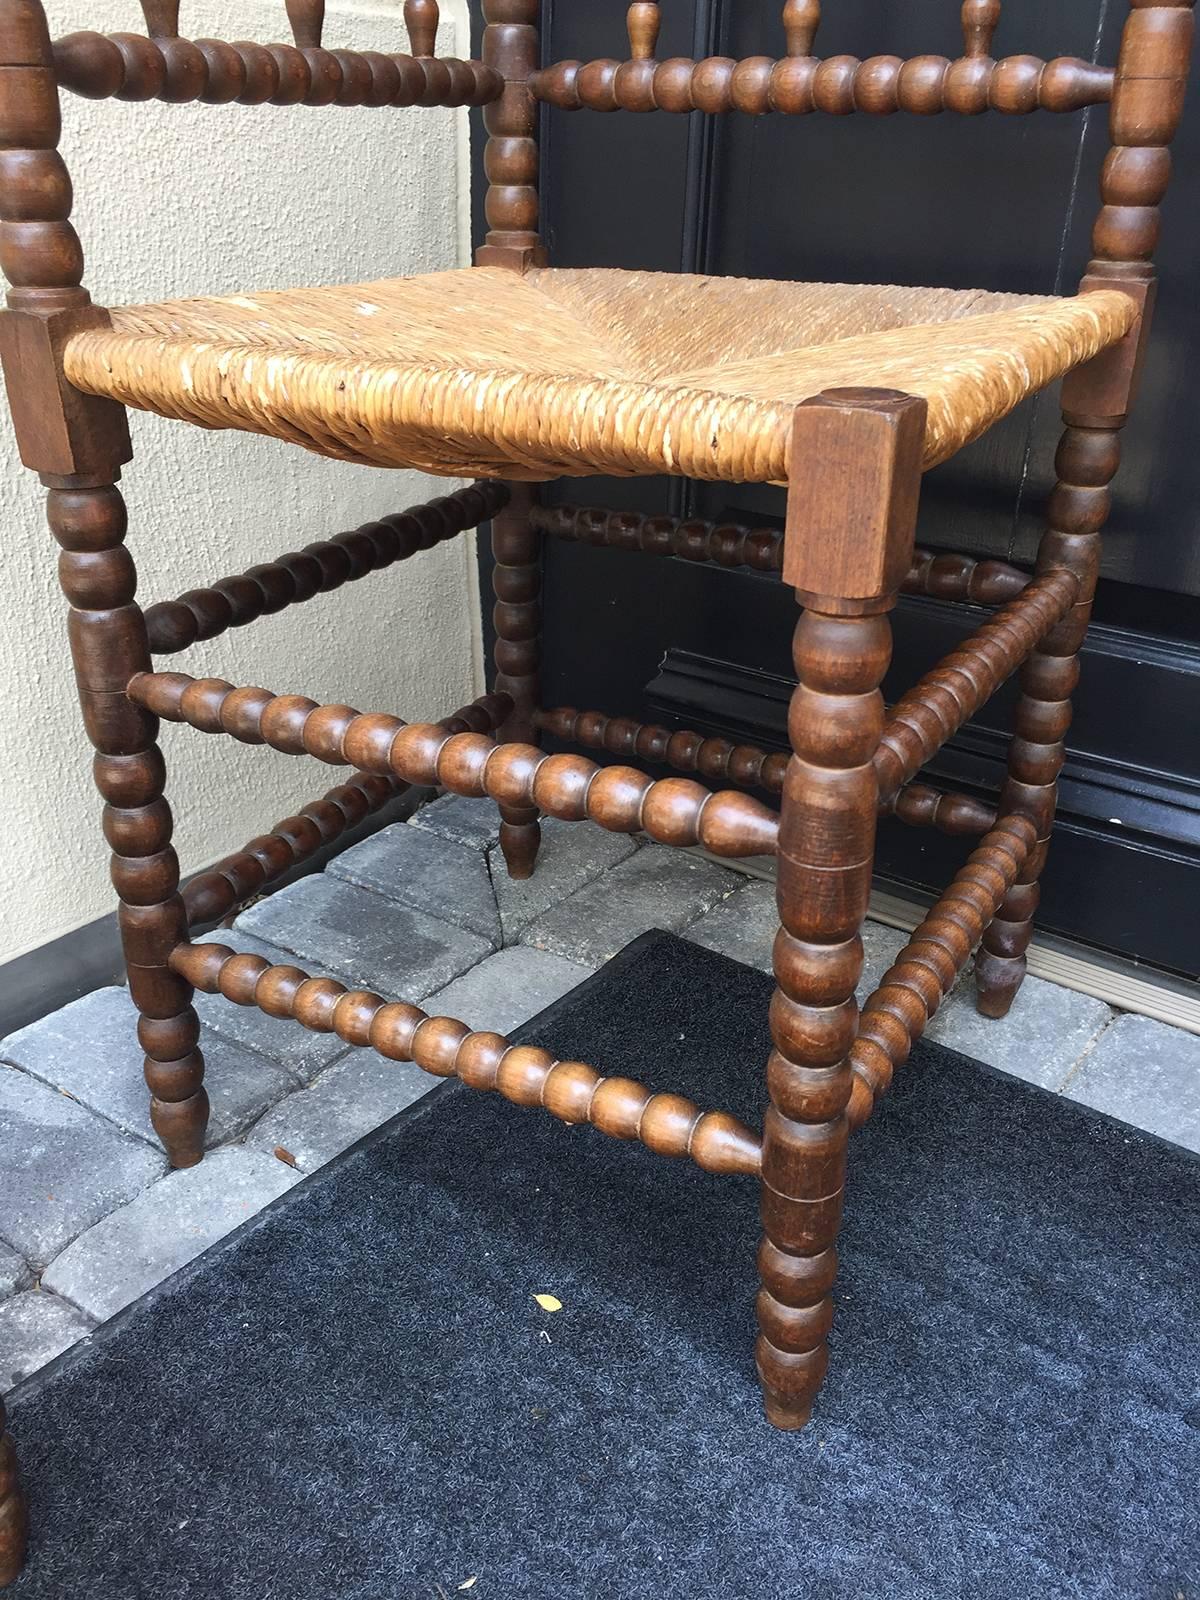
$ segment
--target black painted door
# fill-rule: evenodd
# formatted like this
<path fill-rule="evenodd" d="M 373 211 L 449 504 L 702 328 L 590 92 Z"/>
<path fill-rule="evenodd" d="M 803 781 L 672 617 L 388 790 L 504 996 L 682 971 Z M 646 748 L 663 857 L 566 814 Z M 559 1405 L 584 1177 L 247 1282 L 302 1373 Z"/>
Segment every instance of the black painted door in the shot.
<path fill-rule="evenodd" d="M 891 282 L 1071 293 L 1084 267 L 1107 131 L 1103 117 L 691 118 L 553 112 L 545 116 L 545 225 L 555 264 L 621 266 L 798 279 Z M 1200 439 L 1190 382 L 1200 370 L 1200 111 L 1194 94 L 1176 150 L 1176 178 L 1165 207 L 1159 307 L 1139 409 L 1130 426 L 1061 792 L 1060 826 L 1044 881 L 1043 925 L 1097 946 L 1192 976 L 1200 960 L 1200 564 Z M 547 541 L 544 700 L 782 745 L 794 600 L 768 577 Z M 1059 429 L 1056 392 L 1030 402 L 990 435 L 927 478 L 918 539 L 927 546 L 1032 562 Z M 821 54 L 959 53 L 958 0 L 830 0 L 820 35 Z M 1127 0 L 1006 0 L 997 51 L 1114 59 Z M 660 54 L 779 54 L 779 0 L 668 0 Z M 564 486 L 563 499 L 758 523 L 782 517 L 782 494 L 771 489 L 587 480 Z M 896 613 L 897 657 L 885 690 L 895 696 L 980 620 L 978 612 L 907 598 Z M 546 60 L 621 55 L 625 0 L 554 0 L 545 7 Z M 934 777 L 982 794 L 999 788 L 1012 692 L 1002 693 L 935 763 Z M 889 821 L 880 828 L 879 871 L 887 881 L 939 889 L 962 856 L 964 846 Z"/>

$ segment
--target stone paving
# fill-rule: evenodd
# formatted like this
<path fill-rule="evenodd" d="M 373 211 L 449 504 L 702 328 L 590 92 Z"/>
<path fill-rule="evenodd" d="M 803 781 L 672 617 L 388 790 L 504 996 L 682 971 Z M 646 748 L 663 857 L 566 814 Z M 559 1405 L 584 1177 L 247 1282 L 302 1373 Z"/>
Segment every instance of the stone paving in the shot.
<path fill-rule="evenodd" d="M 171 1173 L 148 1119 L 132 1008 L 123 988 L 103 988 L 0 1042 L 0 1391 L 13 1386 L 436 1084 L 419 1070 L 211 996 L 197 996 L 212 1105 L 211 1152 L 197 1168 Z M 630 940 L 650 927 L 666 928 L 769 972 L 777 920 L 772 887 L 700 857 L 579 824 L 546 822 L 537 873 L 528 883 L 510 883 L 499 854 L 497 814 L 490 802 L 447 797 L 342 854 L 325 870 L 260 901 L 215 937 L 237 948 L 333 976 L 504 1033 L 566 993 Z M 1119 1016 L 1102 1002 L 1033 978 L 1027 980 L 1010 1017 L 1000 1024 L 976 1016 L 968 974 L 946 1001 L 928 1032 L 938 1042 L 1200 1152 L 1200 1038 L 1139 1016 Z M 874 922 L 865 931 L 864 995 L 875 987 L 907 936 Z"/>

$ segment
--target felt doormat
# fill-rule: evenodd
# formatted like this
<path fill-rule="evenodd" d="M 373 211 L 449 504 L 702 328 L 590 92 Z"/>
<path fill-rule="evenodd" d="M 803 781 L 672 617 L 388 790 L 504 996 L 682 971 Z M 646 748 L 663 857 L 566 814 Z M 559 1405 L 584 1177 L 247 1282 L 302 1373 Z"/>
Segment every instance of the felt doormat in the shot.
<path fill-rule="evenodd" d="M 33 1508 L 32 1558 L 13 1600 L 215 1597 L 225 1600 L 627 1600 L 676 1595 L 699 1600 L 1200 1600 L 1200 1162 L 1190 1154 L 933 1045 L 922 1045 L 853 1147 L 830 1374 L 809 1429 L 781 1435 L 763 1421 L 752 1363 L 757 1198 L 754 1180 L 719 1178 L 450 1082 L 314 1176 L 24 1388 L 11 1410 Z M 524 1040 L 759 1122 L 763 1092 L 769 978 L 670 935 L 648 934 L 521 1031 Z"/>

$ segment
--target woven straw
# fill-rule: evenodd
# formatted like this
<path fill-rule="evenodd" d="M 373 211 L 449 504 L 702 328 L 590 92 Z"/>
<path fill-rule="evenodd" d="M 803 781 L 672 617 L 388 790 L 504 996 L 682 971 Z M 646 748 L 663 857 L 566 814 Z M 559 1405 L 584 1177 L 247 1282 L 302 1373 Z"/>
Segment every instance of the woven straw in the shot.
<path fill-rule="evenodd" d="M 825 389 L 857 385 L 899 389 L 928 398 L 927 467 L 944 460 L 1033 393 L 1123 336 L 1138 315 L 1131 299 L 1113 289 L 1065 299 L 946 290 L 790 283 L 602 270 L 513 272 L 480 268 L 351 286 L 182 301 L 115 310 L 111 328 L 76 333 L 65 348 L 65 374 L 78 388 L 211 428 L 237 428 L 289 440 L 328 456 L 380 466 L 415 467 L 439 474 L 541 479 L 564 476 L 672 473 L 699 479 L 784 482 L 792 412 L 797 403 Z"/>

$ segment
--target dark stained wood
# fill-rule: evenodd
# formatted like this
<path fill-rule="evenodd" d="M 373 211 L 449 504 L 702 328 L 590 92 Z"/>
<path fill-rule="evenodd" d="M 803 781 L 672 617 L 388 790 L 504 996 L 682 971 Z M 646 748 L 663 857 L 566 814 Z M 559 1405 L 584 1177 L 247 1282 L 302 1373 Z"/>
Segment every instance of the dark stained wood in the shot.
<path fill-rule="evenodd" d="M 1159 209 L 1170 175 L 1170 144 L 1179 126 L 1194 34 L 1193 0 L 1167 0 L 1159 5 L 1134 0 L 1123 34 L 1110 117 L 1111 149 L 1102 170 L 1100 210 L 1093 233 L 1094 254 L 1084 281 L 1123 288 L 1137 300 L 1143 316 L 1121 345 L 1068 374 L 1062 389 L 1064 431 L 1056 460 L 1058 483 L 1051 497 L 1037 564 L 1040 573 L 1071 572 L 1078 585 L 1075 605 L 1023 666 L 1015 730 L 1000 810 L 1024 812 L 1037 828 L 1037 845 L 986 933 L 976 965 L 978 1009 L 990 1018 L 1006 1016 L 1023 981 L 1055 811 L 1075 688 L 1079 678 L 1078 655 L 1087 632 L 1100 566 L 1100 538 L 1112 507 L 1111 485 L 1120 462 L 1120 435 L 1135 396 L 1153 305 L 1153 254 L 1159 238 Z"/>
<path fill-rule="evenodd" d="M 325 0 L 285 0 L 287 14 L 297 48 L 301 50 L 317 50 L 321 49 L 325 16 Z"/>
<path fill-rule="evenodd" d="M 797 407 L 791 447 L 791 470 L 783 576 L 791 587 L 851 605 L 898 592 L 912 564 L 927 409 L 924 399 L 883 389 L 831 390 Z M 819 474 L 809 470 L 813 460 L 822 463 Z M 854 519 L 847 517 L 846 506 L 855 507 Z"/>
<path fill-rule="evenodd" d="M 492 530 L 495 648 L 495 688 L 513 698 L 513 712 L 500 732 L 501 741 L 528 744 L 537 743 L 534 714 L 540 702 L 541 536 L 532 525 L 533 494 L 527 485 L 515 485 L 508 505 L 493 518 Z M 533 873 L 541 838 L 537 808 L 501 803 L 500 844 L 510 878 L 527 880 Z"/>
<path fill-rule="evenodd" d="M 261 615 L 273 614 L 409 558 L 478 525 L 506 505 L 509 491 L 502 483 L 481 482 L 457 492 L 288 553 L 204 588 L 190 591 L 176 599 L 147 606 L 145 616 L 151 650 L 157 654 L 181 651 L 199 640 L 208 640 L 233 627 L 245 626 Z"/>
<path fill-rule="evenodd" d="M 531 508 L 532 527 L 557 538 L 614 549 L 630 550 L 729 567 L 746 566 L 762 572 L 782 572 L 784 535 L 772 527 L 753 528 L 737 523 L 722 524 L 559 503 Z M 901 585 L 901 592 L 987 605 L 1003 604 L 1029 586 L 1030 576 L 1009 564 L 914 548 L 912 563 Z"/>
<path fill-rule="evenodd" d="M 404 0 L 404 18 L 412 53 L 416 58 L 429 58 L 435 55 L 436 37 L 439 20 L 439 6 L 436 0 Z"/>
<path fill-rule="evenodd" d="M 151 1092 L 151 1119 L 175 1166 L 192 1165 L 201 1158 L 208 1113 L 198 1026 L 189 988 L 167 969 L 167 955 L 186 932 L 186 913 L 178 892 L 179 864 L 171 844 L 172 818 L 162 794 L 166 774 L 155 742 L 156 720 L 128 702 L 124 689 L 130 676 L 149 667 L 150 655 L 142 612 L 133 600 L 134 567 L 124 548 L 126 509 L 117 488 L 110 486 L 51 489 L 48 496 L 49 526 L 61 547 L 60 580 L 69 605 L 68 630 L 87 730 L 96 750 L 94 779 L 106 803 L 103 826 L 112 846 L 111 877 L 119 898 L 119 918 L 134 1001 L 143 1015 L 138 1032 L 146 1054 L 145 1077 Z"/>
<path fill-rule="evenodd" d="M 345 833 L 411 787 L 398 777 L 359 772 L 348 783 L 336 786 L 319 799 L 312 802 L 209 870 L 192 879 L 182 893 L 191 925 L 216 921 L 234 909 L 237 905 Z M 496 706 L 490 711 L 477 702 L 456 712 L 441 724 L 448 732 L 493 731 Z"/>
<path fill-rule="evenodd" d="M 287 753 L 306 753 L 334 765 L 343 764 L 472 797 L 488 795 L 503 807 L 541 811 L 571 822 L 588 818 L 612 832 L 644 832 L 660 842 L 678 846 L 700 845 L 719 856 L 742 857 L 773 852 L 779 823 L 771 811 L 751 798 L 731 792 L 714 793 L 683 778 L 654 781 L 633 767 L 599 767 L 577 756 L 548 756 L 532 744 L 499 743 L 481 733 L 451 734 L 440 724 L 407 724 L 392 715 L 359 713 L 347 705 L 323 705 L 257 688 L 238 689 L 221 680 L 147 671 L 136 674 L 127 685 L 128 698 L 156 715 L 209 732 L 224 732 L 245 743 L 264 743 Z M 496 694 L 476 703 L 503 727 L 514 709 L 509 695 Z"/>
<path fill-rule="evenodd" d="M 870 1115 L 876 1100 L 889 1087 L 895 1068 L 903 1063 L 955 981 L 1004 898 L 1011 891 L 1036 844 L 1036 829 L 1027 817 L 1017 815 L 998 822 L 917 929 L 864 1007 L 850 1057 L 855 1080 L 848 1113 L 852 1127 L 859 1127 Z"/>
<path fill-rule="evenodd" d="M 141 7 L 149 36 L 158 39 L 177 39 L 179 35 L 180 0 L 141 0 Z"/>
<path fill-rule="evenodd" d="M 14 1582 L 23 1567 L 28 1539 L 28 1506 L 20 1481 L 15 1445 L 7 1430 L 4 1400 L 0 1395 L 0 1588 Z"/>
<path fill-rule="evenodd" d="M 483 121 L 488 136 L 484 160 L 488 186 L 484 208 L 489 231 L 475 258 L 478 265 L 504 266 L 521 272 L 530 265 L 546 263 L 546 253 L 539 234 L 537 108 L 529 83 L 537 65 L 539 0 L 483 0 L 483 61 L 502 77 L 503 93 L 486 107 Z"/>
<path fill-rule="evenodd" d="M 696 772 L 709 781 L 729 781 L 739 787 L 761 788 L 774 793 L 782 790 L 788 757 L 719 738 L 706 739 L 694 732 L 640 724 L 628 718 L 610 718 L 599 712 L 584 712 L 564 707 L 538 713 L 535 724 L 558 738 L 614 754 L 690 772 Z"/>
<path fill-rule="evenodd" d="M 482 106 L 498 98 L 504 87 L 502 75 L 478 60 L 433 59 L 430 17 L 436 34 L 436 5 L 430 13 L 431 0 L 420 0 L 413 17 L 419 49 L 410 54 L 323 49 L 324 0 L 289 0 L 288 8 L 295 44 L 261 45 L 246 41 L 188 40 L 177 37 L 179 5 L 144 6 L 150 36 L 77 32 L 54 42 L 53 61 L 59 85 L 85 97 L 147 101 L 328 106 Z"/>
<path fill-rule="evenodd" d="M 989 54 L 996 0 L 964 6 L 965 55 L 957 60 L 931 54 L 903 60 L 895 56 L 815 58 L 811 53 L 820 6 L 803 4 L 784 7 L 786 55 L 779 60 L 764 55 L 737 60 L 728 57 L 652 59 L 659 23 L 657 5 L 636 5 L 630 9 L 630 60 L 560 61 L 534 74 L 531 85 L 535 97 L 563 110 L 691 112 L 845 116 L 857 112 L 878 116 L 906 112 L 926 117 L 947 111 L 972 116 L 991 110 L 1021 116 L 1038 110 L 1065 113 L 1108 102 L 1114 93 L 1114 71 L 1073 57 L 1043 61 L 1031 56 L 1012 56 L 996 62 Z"/>
<path fill-rule="evenodd" d="M 1081 589 L 1078 574 L 1062 567 L 1046 571 L 909 691 L 888 713 L 875 760 L 882 798 L 887 804 L 998 689 L 1073 606 Z"/>
<path fill-rule="evenodd" d="M 539 66 L 538 0 L 484 0 L 483 62 L 438 59 L 436 0 L 405 0 L 411 56 L 326 49 L 323 0 L 286 0 L 294 46 L 182 39 L 174 0 L 144 0 L 146 35 L 77 33 L 53 46 L 34 0 L 0 0 L 0 262 L 12 288 L 0 338 L 22 457 L 45 478 L 84 724 L 91 739 L 154 1124 L 177 1166 L 200 1160 L 208 1111 L 192 985 L 580 1123 L 718 1171 L 762 1177 L 758 1362 L 768 1418 L 782 1429 L 805 1424 L 825 1371 L 849 1130 L 867 1116 L 979 941 L 981 1006 L 999 1015 L 1018 988 L 1053 817 L 1079 652 L 1090 614 L 1121 428 L 1133 402 L 1153 305 L 1153 258 L 1192 42 L 1192 8 L 1181 0 L 1132 0 L 1117 67 L 1016 55 L 994 59 L 1000 0 L 964 0 L 961 56 L 817 57 L 818 0 L 786 0 L 777 11 L 782 58 L 660 55 L 672 27 L 658 4 L 637 0 L 626 10 L 627 56 Z M 60 352 L 73 330 L 106 321 L 85 290 L 68 173 L 58 154 L 60 85 L 99 98 L 211 103 L 485 107 L 488 235 L 477 261 L 520 271 L 545 260 L 539 201 L 538 102 L 569 108 L 845 115 L 1066 111 L 1111 102 L 1111 140 L 1086 287 L 1120 287 L 1138 304 L 1139 323 L 1124 341 L 1066 378 L 1059 478 L 1033 580 L 1010 566 L 914 549 L 926 413 L 924 400 L 890 390 L 833 390 L 795 409 L 786 531 L 536 504 L 532 488 L 480 485 L 257 566 L 142 613 L 117 479 L 130 450 L 123 409 L 76 393 L 64 379 Z M 763 1139 L 728 1117 L 400 1003 L 189 938 L 189 919 L 222 915 L 409 784 L 435 785 L 500 805 L 502 850 L 514 878 L 534 871 L 541 813 L 733 858 L 776 853 L 780 914 Z M 541 705 L 542 534 L 783 574 L 805 608 L 794 633 L 788 760 L 730 741 Z M 151 649 L 179 650 L 401 560 L 492 517 L 496 691 L 442 722 L 419 724 L 250 686 L 151 670 Z M 228 857 L 181 896 L 157 718 L 355 770 L 353 778 Z M 958 836 L 986 835 L 858 1018 L 855 1000 L 879 813 Z M 922 766 L 1022 662 L 1016 731 L 999 808 L 911 781 Z M 890 612 L 900 591 L 1005 607 L 885 714 L 880 686 L 891 655 Z M 783 794 L 779 816 L 750 796 L 537 748 L 541 729 L 585 745 Z M 24 1508 L 0 1412 L 0 1581 L 21 1565 Z"/>
<path fill-rule="evenodd" d="M 861 931 L 869 900 L 879 791 L 874 764 L 883 726 L 881 683 L 891 655 L 890 611 L 899 577 L 907 570 L 920 478 L 920 439 L 925 411 L 895 395 L 889 412 L 877 391 L 867 390 L 856 408 L 851 390 L 841 393 L 834 407 L 799 407 L 796 439 L 829 441 L 824 419 L 836 418 L 829 455 L 793 455 L 784 573 L 793 571 L 793 543 L 806 552 L 801 571 L 813 574 L 813 552 L 837 518 L 894 530 L 901 555 L 874 560 L 875 592 L 834 553 L 829 597 L 806 592 L 792 651 L 798 681 L 788 718 L 793 755 L 785 780 L 777 857 L 777 893 L 781 926 L 773 957 L 778 988 L 771 1006 L 772 1054 L 766 1071 L 770 1103 L 764 1123 L 762 1213 L 764 1230 L 757 1358 L 768 1418 L 779 1428 L 803 1427 L 825 1373 L 849 1128 L 848 1113 L 853 1081 L 849 1057 L 858 1026 L 855 993 L 863 962 Z M 881 484 L 899 516 L 881 515 Z M 842 613 L 848 588 L 860 614 Z M 915 422 L 916 449 L 906 435 Z"/>
<path fill-rule="evenodd" d="M 111 867 L 134 1002 L 143 1016 L 140 1026 L 153 1123 L 176 1167 L 200 1160 L 208 1111 L 191 989 L 166 966 L 169 952 L 187 932 L 168 808 L 162 797 L 165 774 L 155 740 L 157 721 L 129 702 L 124 691 L 129 677 L 151 664 L 144 620 L 134 599 L 137 573 L 124 545 L 127 512 L 114 481 L 130 453 L 123 409 L 109 405 L 98 410 L 64 383 L 57 353 L 62 336 L 83 316 L 97 315 L 82 284 L 83 256 L 69 220 L 71 191 L 56 150 L 60 121 L 50 41 L 40 9 L 20 0 L 0 2 L 0 82 L 18 72 L 20 111 L 0 133 L 0 215 L 3 219 L 1 262 L 12 287 L 1 323 L 3 345 L 10 391 L 21 395 L 15 415 L 23 457 L 51 485 L 46 508 L 50 529 L 62 549 L 58 573 L 69 607 L 68 632 L 85 726 L 96 751 L 94 777 L 106 804 L 105 829 L 113 846 Z M 30 423 L 40 404 L 51 429 Z M 10 66 L 11 53 L 15 46 L 24 63 Z"/>
<path fill-rule="evenodd" d="M 557 1061 L 547 1050 L 515 1045 L 496 1033 L 474 1031 L 456 1019 L 430 1015 L 414 1005 L 392 1002 L 367 991 L 352 991 L 329 977 L 312 977 L 297 967 L 272 965 L 258 955 L 239 954 L 222 945 L 182 943 L 172 957 L 175 968 L 195 986 L 241 1005 L 256 1005 L 270 1015 L 292 1019 L 317 1032 L 334 1032 L 348 1044 L 373 1048 L 390 1060 L 411 1061 L 435 1077 L 456 1076 L 475 1090 L 496 1092 L 519 1106 L 540 1107 L 570 1125 L 587 1123 L 613 1138 L 641 1141 L 651 1152 L 677 1158 L 687 1156 L 707 1172 L 758 1175 L 762 1144 L 754 1133 L 727 1113 L 704 1112 L 680 1095 L 653 1093 L 631 1079 L 604 1077 L 585 1063 Z"/>

